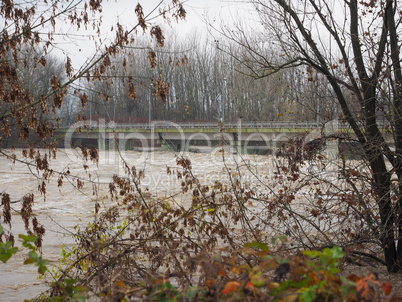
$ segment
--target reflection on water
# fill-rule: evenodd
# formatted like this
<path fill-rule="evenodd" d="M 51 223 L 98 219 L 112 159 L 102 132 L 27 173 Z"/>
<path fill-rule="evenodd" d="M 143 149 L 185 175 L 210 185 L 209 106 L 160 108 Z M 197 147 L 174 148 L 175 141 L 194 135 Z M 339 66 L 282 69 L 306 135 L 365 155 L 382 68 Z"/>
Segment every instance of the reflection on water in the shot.
<path fill-rule="evenodd" d="M 167 167 L 173 170 L 177 169 L 176 160 L 177 156 L 186 156 L 191 160 L 194 174 L 201 182 L 211 184 L 218 180 L 223 180 L 228 177 L 228 173 L 235 172 L 237 166 L 254 170 L 266 176 L 272 166 L 273 157 L 261 156 L 234 156 L 227 152 L 196 153 L 176 154 L 168 152 L 144 152 L 126 151 L 121 154 L 114 151 L 100 151 L 100 157 L 99 164 L 87 163 L 89 167 L 86 171 L 82 168 L 84 163 L 78 152 L 74 150 L 62 150 L 58 151 L 56 160 L 51 161 L 50 166 L 55 171 L 70 171 L 71 175 L 79 176 L 88 180 L 92 179 L 94 184 L 98 185 L 98 191 L 94 192 L 92 183 L 86 181 L 83 190 L 77 190 L 73 185 L 77 184 L 71 177 L 70 182 L 65 179 L 62 188 L 57 187 L 57 174 L 47 186 L 46 202 L 37 190 L 40 181 L 34 174 L 38 172 L 33 168 L 29 169 L 26 164 L 14 163 L 4 157 L 0 159 L 0 175 L 1 191 L 9 193 L 12 201 L 18 200 L 26 194 L 31 192 L 35 194 L 35 204 L 32 210 L 38 219 L 46 228 L 46 232 L 43 242 L 43 258 L 50 260 L 50 264 L 56 264 L 60 256 L 62 245 L 71 246 L 73 242 L 71 236 L 74 226 L 78 224 L 83 226 L 93 219 L 94 201 L 99 199 L 105 202 L 103 206 L 108 207 L 112 203 L 108 198 L 108 185 L 113 175 L 117 174 L 123 176 L 124 172 L 121 157 L 131 166 L 145 170 L 145 177 L 142 181 L 142 188 L 149 188 L 152 197 L 165 197 L 175 195 L 175 199 L 179 202 L 188 202 L 187 197 L 179 194 L 181 181 L 173 175 L 167 175 Z M 0 301 L 21 301 L 28 298 L 32 298 L 46 288 L 44 280 L 37 280 L 38 274 L 34 265 L 23 265 L 24 252 L 19 252 L 5 264 L 0 263 Z M 12 230 L 14 234 L 25 234 L 24 226 L 19 216 L 12 216 Z M 19 211 L 19 203 L 14 203 L 13 210 Z M 20 158 L 22 153 L 19 149 L 13 152 Z M 242 176 L 253 178 L 250 173 Z M 9 227 L 3 224 L 4 229 Z"/>

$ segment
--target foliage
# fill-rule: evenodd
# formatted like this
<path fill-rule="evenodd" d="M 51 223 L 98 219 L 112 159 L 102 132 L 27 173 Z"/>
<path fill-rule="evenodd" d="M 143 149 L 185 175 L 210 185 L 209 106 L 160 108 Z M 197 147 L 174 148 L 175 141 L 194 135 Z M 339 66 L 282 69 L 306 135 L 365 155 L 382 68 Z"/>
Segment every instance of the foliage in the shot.
<path fill-rule="evenodd" d="M 197 274 L 191 275 L 188 281 L 198 285 L 179 286 L 185 280 L 173 274 L 167 275 L 156 274 L 147 281 L 140 281 L 134 285 L 121 279 L 123 271 L 117 275 L 110 287 L 99 296 L 115 300 L 122 300 L 139 299 L 145 301 L 226 301 L 293 301 L 374 301 L 390 298 L 391 285 L 387 283 L 380 283 L 376 275 L 372 274 L 365 276 L 350 275 L 346 278 L 340 277 L 338 266 L 345 255 L 340 247 L 326 248 L 322 251 L 305 251 L 300 254 L 284 259 L 273 250 L 274 245 L 270 247 L 264 243 L 255 241 L 246 245 L 230 257 L 223 257 L 219 254 L 212 258 L 210 254 L 198 255 L 192 259 L 193 265 L 201 267 Z M 57 295 L 50 301 L 61 301 L 62 297 L 72 297 L 72 293 L 78 295 L 83 288 L 86 292 L 86 287 L 78 286 L 73 289 L 71 285 L 77 282 L 88 284 L 85 279 L 78 280 L 62 279 L 71 287 L 60 287 L 61 280 L 52 285 L 54 295 L 56 289 Z M 202 262 L 210 262 L 206 267 Z M 209 276 L 204 279 L 200 276 Z"/>
<path fill-rule="evenodd" d="M 213 260 L 219 268 L 220 280 L 208 280 L 204 286 L 191 287 L 180 293 L 177 288 L 170 283 L 169 279 L 160 279 L 155 281 L 151 289 L 147 291 L 145 300 L 157 298 L 167 301 L 174 301 L 187 298 L 191 301 L 262 301 L 373 301 L 382 297 L 389 295 L 391 286 L 387 283 L 380 284 L 377 277 L 373 274 L 360 277 L 352 275 L 347 278 L 339 277 L 339 260 L 344 257 L 344 253 L 339 247 L 327 248 L 322 251 L 306 251 L 302 253 L 313 260 L 308 260 L 300 256 L 295 256 L 290 259 L 282 259 L 272 255 L 267 245 L 259 242 L 252 243 L 245 246 L 260 246 L 262 253 L 255 250 L 243 250 L 248 255 L 257 256 L 257 265 L 251 267 L 247 265 L 236 265 L 232 262 L 223 263 L 217 259 Z M 290 275 L 289 279 L 283 281 L 283 275 Z"/>
<path fill-rule="evenodd" d="M 59 186 L 63 185 L 63 179 L 75 181 L 79 190 L 84 182 L 78 177 L 71 175 L 66 171 L 55 171 L 50 168 L 51 161 L 56 159 L 56 133 L 60 126 L 60 114 L 64 109 L 63 104 L 67 103 L 68 110 L 76 112 L 77 103 L 84 109 L 89 100 L 86 90 L 78 83 L 83 80 L 91 82 L 101 80 L 103 75 L 112 67 L 111 62 L 123 47 L 136 45 L 136 35 L 139 29 L 162 48 L 164 44 L 164 36 L 159 25 L 150 24 L 150 20 L 160 17 L 168 22 L 172 19 L 177 20 L 185 18 L 186 13 L 180 1 L 176 0 L 158 4 L 159 11 L 153 15 L 145 15 L 140 2 L 135 7 L 136 22 L 130 28 L 118 23 L 113 28 L 114 39 L 95 44 L 93 56 L 75 71 L 72 60 L 67 51 L 60 47 L 63 59 L 55 57 L 51 52 L 59 52 L 59 36 L 60 27 L 64 24 L 70 26 L 70 31 L 74 34 L 60 34 L 64 38 L 75 40 L 77 31 L 87 31 L 90 26 L 95 33 L 88 33 L 89 40 L 96 40 L 102 36 L 102 1 L 70 1 L 58 0 L 44 3 L 25 1 L 10 1 L 2 1 L 0 12 L 2 27 L 0 31 L 0 120 L 1 127 L 0 140 L 0 155 L 14 162 L 25 164 L 39 180 L 38 190 L 45 200 L 47 182 L 56 174 L 59 178 Z M 15 196 L 22 205 L 21 212 L 27 231 L 34 233 L 39 239 L 36 243 L 40 247 L 45 229 L 32 216 L 32 208 L 34 204 L 34 194 L 28 193 L 24 196 Z M 10 198 L 15 198 L 6 191 L 1 193 L 4 212 L 4 222 L 11 225 Z M 12 148 L 17 147 L 23 148 L 21 158 L 14 153 L 7 152 L 2 148 Z M 93 148 L 89 153 L 92 160 L 97 161 L 97 151 Z M 87 157 L 87 149 L 82 147 L 83 156 Z M 165 86 L 163 80 L 159 79 L 159 87 Z M 69 112 L 66 118 L 71 120 L 73 113 Z M 28 229 L 31 219 L 34 230 Z M 45 151 L 36 149 L 45 147 Z"/>
<path fill-rule="evenodd" d="M 186 13 L 180 1 L 176 0 L 160 2 L 155 9 L 153 14 L 145 14 L 140 3 L 136 3 L 133 12 L 135 22 L 128 26 L 121 24 L 108 24 L 108 30 L 112 27 L 112 38 L 108 40 L 103 39 L 102 15 L 104 2 L 91 0 L 22 1 L 7 0 L 1 2 L 0 9 L 0 118 L 0 157 L 13 163 L 25 165 L 29 171 L 38 181 L 37 189 L 38 195 L 33 194 L 34 190 L 8 192 L 5 190 L 0 193 L 1 201 L 1 218 L 10 229 L 5 230 L 1 229 L 0 258 L 5 263 L 17 250 L 13 247 L 14 237 L 12 230 L 13 209 L 21 216 L 27 235 L 20 235 L 23 246 L 30 250 L 25 263 L 35 263 L 40 274 L 45 273 L 47 263 L 40 254 L 45 228 L 34 215 L 34 206 L 38 199 L 46 202 L 47 184 L 57 176 L 57 187 L 62 187 L 63 181 L 70 182 L 76 190 L 81 190 L 85 182 L 92 183 L 95 192 L 98 188 L 88 173 L 84 178 L 71 174 L 69 168 L 58 171 L 51 168 L 52 161 L 57 161 L 56 138 L 59 127 L 72 121 L 78 107 L 84 108 L 89 100 L 87 93 L 81 84 L 83 80 L 90 82 L 101 80 L 111 66 L 113 60 L 124 47 L 138 47 L 136 37 L 139 32 L 157 41 L 158 46 L 163 47 L 164 37 L 161 28 L 152 22 L 159 18 L 168 22 L 185 18 Z M 82 50 L 76 45 L 77 37 L 88 37 L 88 41 L 94 41 L 94 53 L 80 66 L 75 65 L 72 58 L 77 54 L 73 51 L 71 53 L 61 44 L 67 38 L 71 47 L 77 46 L 77 52 Z M 84 289 L 75 285 L 75 280 L 64 280 L 56 285 L 63 295 L 80 300 Z M 94 148 L 90 149 L 80 146 L 84 160 L 83 171 L 87 169 L 86 163 L 88 159 L 98 162 L 98 151 Z M 163 78 L 158 78 L 159 87 L 164 87 Z M 15 147 L 22 148 L 21 155 L 16 152 Z M 90 47 L 87 40 L 84 47 Z M 63 27 L 68 29 L 68 33 L 64 32 Z"/>
<path fill-rule="evenodd" d="M 14 254 L 18 251 L 18 248 L 14 247 L 13 248 L 13 243 L 12 241 L 2 242 L 1 240 L 0 245 L 0 260 L 4 263 L 6 263 L 12 256 Z M 1 225 L 0 226 L 0 237 L 3 233 L 3 229 Z"/>
<path fill-rule="evenodd" d="M 28 255 L 28 256 L 24 262 L 24 264 L 29 264 L 34 263 L 37 267 L 38 265 L 38 272 L 39 274 L 43 274 L 45 273 L 47 269 L 46 265 L 48 264 L 48 261 L 43 259 L 41 255 L 39 255 L 36 251 L 36 247 L 32 244 L 34 243 L 38 240 L 37 236 L 32 236 L 19 234 L 20 239 L 21 237 L 22 245 L 25 247 L 31 250 Z"/>
<path fill-rule="evenodd" d="M 48 261 L 42 258 L 42 256 L 37 253 L 37 249 L 35 245 L 32 245 L 38 240 L 37 236 L 24 235 L 20 234 L 19 237 L 23 246 L 29 250 L 27 257 L 23 264 L 35 264 L 38 268 L 38 273 L 43 275 L 47 270 Z M 10 240 L 5 242 L 1 241 L 0 244 L 0 260 L 5 264 L 14 254 L 18 252 L 18 248 L 14 246 L 14 242 Z M 0 224 L 0 239 L 2 236 L 4 231 L 2 226 Z"/>
<path fill-rule="evenodd" d="M 76 280 L 65 278 L 62 283 L 61 281 L 52 284 L 53 290 L 56 296 L 48 299 L 44 296 L 41 297 L 41 300 L 44 301 L 59 302 L 67 300 L 73 302 L 82 302 L 87 300 L 87 296 L 88 289 L 82 286 L 76 285 L 77 281 Z"/>
<path fill-rule="evenodd" d="M 400 53 L 401 41 L 401 9 L 397 2 L 392 0 L 380 1 L 321 1 L 249 0 L 261 22 L 260 34 L 249 35 L 245 34 L 246 30 L 240 27 L 235 30 L 223 28 L 222 32 L 244 50 L 247 60 L 241 60 L 249 75 L 257 79 L 275 75 L 279 72 L 294 69 L 298 70 L 302 75 L 305 86 L 313 85 L 318 82 L 327 87 L 335 97 L 339 113 L 334 118 L 349 126 L 353 135 L 344 135 L 335 131 L 329 139 L 337 139 L 359 144 L 363 151 L 368 174 L 365 181 L 360 178 L 367 188 L 361 195 L 369 191 L 370 199 L 362 198 L 363 203 L 370 202 L 364 211 L 358 211 L 365 228 L 371 229 L 385 256 L 385 264 L 390 272 L 400 271 L 402 240 L 401 232 L 402 212 L 402 166 L 401 162 L 402 156 L 402 73 Z M 270 41 L 269 47 L 276 45 L 274 55 L 266 54 L 266 45 L 259 41 Z M 222 50 L 234 55 L 229 47 L 221 46 Z M 374 217 L 369 216 L 372 209 L 375 213 Z M 355 170 L 350 172 L 360 174 Z"/>
<path fill-rule="evenodd" d="M 86 229 L 78 230 L 76 237 L 76 247 L 64 255 L 60 269 L 54 273 L 54 282 L 49 295 L 50 299 L 65 295 L 57 286 L 67 278 L 75 280 L 76 287 L 89 289 L 87 295 L 115 300 L 135 298 L 149 300 L 158 299 L 168 301 L 187 299 L 196 301 L 260 299 L 280 301 L 318 301 L 327 299 L 335 301 L 363 301 L 380 300 L 390 294 L 390 284 L 381 284 L 376 275 L 339 277 L 339 261 L 350 261 L 355 256 L 350 250 L 346 253 L 339 247 L 327 248 L 316 241 L 316 249 L 302 251 L 304 238 L 297 232 L 287 237 L 281 235 L 270 239 L 270 224 L 258 225 L 265 219 L 268 206 L 272 221 L 275 214 L 279 219 L 281 226 L 296 231 L 289 214 L 293 214 L 290 195 L 294 193 L 290 185 L 287 193 L 278 196 L 277 200 L 258 198 L 243 187 L 241 182 L 231 180 L 231 186 L 216 181 L 213 185 L 202 185 L 193 173 L 191 163 L 187 158 L 177 157 L 177 170 L 168 167 L 167 173 L 181 180 L 181 194 L 192 200 L 191 204 L 181 204 L 171 200 L 149 198 L 140 186 L 145 173 L 123 162 L 128 177 L 115 177 L 108 189 L 116 202 L 115 206 L 100 212 L 100 206 L 95 206 L 96 219 Z M 280 179 L 287 179 L 290 183 L 300 178 L 289 175 L 297 173 L 297 164 L 276 175 Z M 320 218 L 313 216 L 303 218 L 312 226 Z M 254 207 L 259 201 L 264 205 L 263 212 L 257 213 Z M 326 234 L 330 244 L 337 237 Z M 320 211 L 318 216 L 325 215 Z M 270 240 L 271 245 L 265 244 Z"/>
<path fill-rule="evenodd" d="M 325 1 L 310 1 L 309 14 L 284 0 L 270 1 L 268 11 L 264 1 L 255 1 L 259 12 L 272 17 L 268 33 L 278 39 L 282 48 L 271 62 L 253 48 L 241 53 L 242 73 L 249 69 L 255 78 L 277 75 L 272 81 L 272 87 L 285 78 L 284 83 L 292 83 L 296 76 L 302 81 L 317 83 L 315 87 L 298 86 L 302 91 L 290 91 L 285 97 L 296 98 L 314 93 L 313 99 L 321 93 L 334 94 L 339 104 L 326 109 L 341 108 L 341 124 L 349 124 L 355 137 L 336 131 L 324 133 L 311 145 L 307 139 L 294 140 L 279 147 L 273 174 L 266 170 L 267 162 L 254 166 L 241 157 L 230 163 L 223 147 L 221 151 L 225 175 L 212 183 L 202 183 L 193 171 L 191 160 L 178 155 L 176 167 L 167 167 L 167 174 L 180 183 L 180 190 L 185 203 L 179 203 L 174 195 L 166 198 L 154 197 L 142 184 L 145 173 L 121 159 L 125 176 L 114 175 L 109 187 L 109 193 L 114 205 L 102 211 L 97 199 L 94 208 L 95 219 L 84 229 L 77 229 L 76 247 L 64 253 L 59 268 L 55 268 L 50 289 L 43 298 L 53 301 L 96 299 L 117 300 L 130 299 L 167 300 L 244 300 L 309 301 L 332 300 L 369 301 L 390 295 L 390 285 L 379 281 L 375 275 L 338 277 L 340 259 L 359 264 L 362 258 L 384 263 L 391 272 L 400 271 L 401 225 L 402 184 L 401 82 L 397 27 L 399 12 L 393 1 L 367 3 L 354 1 L 346 3 L 351 18 L 349 43 L 343 44 L 343 25 L 338 25 Z M 90 100 L 101 96 L 107 104 L 117 85 L 115 78 L 121 78 L 120 97 L 126 101 L 122 110 L 134 111 L 137 92 L 144 94 L 144 82 L 134 76 L 138 66 L 128 66 L 121 49 L 139 46 L 136 37 L 138 31 L 147 32 L 157 50 L 166 44 L 161 27 L 150 24 L 139 3 L 134 10 L 138 22 L 128 29 L 117 23 L 114 39 L 76 72 L 72 68 L 71 59 L 66 57 L 65 72 L 56 72 L 38 92 L 27 81 L 31 71 L 41 72 L 51 61 L 48 55 L 56 32 L 56 23 L 61 15 L 75 28 L 89 26 L 89 14 L 95 21 L 102 10 L 100 1 L 88 1 L 81 9 L 79 1 L 51 1 L 37 19 L 39 4 L 27 2 L 21 9 L 11 0 L 0 11 L 6 25 L 1 32 L 0 59 L 1 144 L 14 134 L 24 146 L 22 158 L 0 149 L 1 155 L 13 161 L 27 165 L 38 180 L 38 191 L 46 198 L 46 186 L 54 174 L 60 188 L 66 179 L 79 191 L 86 181 L 93 184 L 95 196 L 98 188 L 88 172 L 84 178 L 71 174 L 69 170 L 55 171 L 49 163 L 57 158 L 53 139 L 60 122 L 57 114 L 69 92 L 84 108 Z M 164 81 L 164 70 L 168 75 L 176 66 L 188 64 L 188 57 L 170 59 L 145 46 L 140 53 L 150 66 L 145 85 L 153 87 L 151 93 L 162 100 L 165 107 L 178 106 L 177 99 L 202 95 L 203 117 L 214 111 L 208 80 L 211 73 L 200 68 L 203 86 L 199 87 L 196 80 L 181 88 L 182 96 L 169 95 L 170 84 Z M 33 215 L 34 195 L 30 193 L 16 199 L 21 205 L 20 213 L 28 234 L 20 236 L 23 246 L 30 249 L 25 263 L 36 263 L 40 274 L 45 273 L 47 263 L 38 253 L 46 230 Z M 352 162 L 342 152 L 338 159 L 311 149 L 323 141 L 329 146 L 333 140 L 357 140 L 363 148 L 366 162 Z M 341 57 L 318 47 L 308 25 L 318 21 L 336 43 Z M 260 112 L 259 101 L 247 106 L 249 92 L 241 88 L 244 79 L 233 77 L 231 86 L 237 90 L 239 113 L 249 111 Z M 12 246 L 13 236 L 9 230 L 0 246 L 0 259 L 5 263 L 17 250 Z M 3 222 L 11 226 L 11 193 L 1 192 Z M 185 13 L 179 0 L 172 0 L 173 12 L 170 7 L 159 11 L 161 18 L 171 11 L 173 18 L 185 18 Z M 367 32 L 359 32 L 358 4 L 361 11 L 381 21 L 369 23 Z M 88 159 L 99 162 L 98 149 L 80 146 L 86 172 Z M 28 56 L 21 56 L 21 50 L 36 51 L 36 46 L 45 49 L 28 64 Z M 175 79 L 173 90 L 179 92 L 191 66 Z M 385 262 L 366 247 L 380 246 L 385 254 Z M 97 91 L 91 96 L 76 82 L 84 78 L 88 87 Z M 395 139 L 395 151 L 386 143 L 385 133 Z M 380 123 L 380 106 L 386 113 L 387 123 Z M 180 119 L 197 106 L 184 106 Z M 280 100 L 284 96 L 285 89 L 275 92 Z M 259 90 L 254 97 L 262 98 L 265 93 Z M 219 123 L 223 143 L 224 123 Z M 244 175 L 252 176 L 255 183 L 245 180 Z M 45 35 L 36 28 L 50 28 Z M 265 243 L 277 235 L 270 247 Z M 284 26 L 273 27 L 280 19 Z M 275 111 L 276 107 L 266 107 L 265 111 Z M 46 147 L 45 151 L 37 150 L 38 145 Z M 212 73 L 217 76 L 218 63 Z M 245 43 L 258 47 L 261 43 Z M 371 38 L 360 40 L 358 35 Z M 256 57 L 264 63 L 253 62 Z M 282 118 L 287 112 L 276 114 Z M 286 33 L 291 39 L 282 39 Z"/>

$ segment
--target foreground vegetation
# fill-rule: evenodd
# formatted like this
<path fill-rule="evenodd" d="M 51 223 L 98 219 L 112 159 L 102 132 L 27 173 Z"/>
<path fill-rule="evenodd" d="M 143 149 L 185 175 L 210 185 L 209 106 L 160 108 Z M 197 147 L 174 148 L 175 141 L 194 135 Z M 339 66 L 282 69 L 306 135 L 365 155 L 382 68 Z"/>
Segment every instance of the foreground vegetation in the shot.
<path fill-rule="evenodd" d="M 229 169 L 223 138 L 221 152 L 227 179 L 210 184 L 201 182 L 193 172 L 191 160 L 179 155 L 174 170 L 168 167 L 167 173 L 181 181 L 181 190 L 189 202 L 181 205 L 174 199 L 149 198 L 141 184 L 145 172 L 130 166 L 120 157 L 126 173 L 124 177 L 114 176 L 109 185 L 109 195 L 116 205 L 101 212 L 100 200 L 94 200 L 95 219 L 86 229 L 77 231 L 75 248 L 65 251 L 59 267 L 47 271 L 53 278 L 49 291 L 39 299 L 76 300 L 98 297 L 106 300 L 141 299 L 156 300 L 208 300 L 231 299 L 302 301 L 339 300 L 364 301 L 393 299 L 390 284 L 380 282 L 376 275 L 340 277 L 338 266 L 342 261 L 362 265 L 369 259 L 385 266 L 390 273 L 402 272 L 402 71 L 400 58 L 402 13 L 396 1 L 318 1 L 249 0 L 261 21 L 251 34 L 239 26 L 221 28 L 220 35 L 226 38 L 218 43 L 214 58 L 224 54 L 228 63 L 242 75 L 231 77 L 233 91 L 222 107 L 234 109 L 232 119 L 241 118 L 244 112 L 251 118 L 289 118 L 289 109 L 277 106 L 285 98 L 307 110 L 297 116 L 313 120 L 323 111 L 333 127 L 324 124 L 318 136 L 306 136 L 277 147 L 278 155 L 271 175 L 244 159 Z M 137 102 L 137 92 L 143 96 L 149 92 L 160 101 L 159 116 L 183 120 L 190 114 L 196 119 L 205 119 L 216 113 L 213 99 L 217 100 L 221 73 L 214 76 L 214 90 L 210 91 L 208 78 L 218 70 L 204 72 L 200 63 L 198 73 L 190 73 L 185 56 L 171 60 L 160 51 L 165 45 L 165 37 L 161 27 L 152 22 L 156 18 L 178 20 L 187 16 L 182 3 L 174 0 L 162 4 L 150 15 L 145 14 L 140 3 L 134 8 L 137 24 L 127 27 L 117 23 L 113 29 L 114 37 L 108 41 L 102 40 L 102 2 L 93 0 L 85 1 L 18 2 L 7 0 L 0 7 L 3 28 L 0 33 L 0 142 L 3 149 L 15 137 L 23 148 L 22 157 L 0 150 L 1 157 L 26 165 L 38 180 L 38 192 L 45 201 L 47 184 L 54 179 L 60 188 L 67 179 L 78 191 L 89 182 L 97 192 L 97 182 L 89 175 L 84 179 L 65 170 L 56 172 L 50 168 L 50 162 L 57 159 L 54 137 L 57 127 L 74 119 L 70 109 L 79 104 L 86 115 L 94 109 L 101 115 L 117 110 L 145 115 L 146 102 Z M 21 203 L 20 213 L 28 235 L 21 235 L 22 245 L 29 250 L 26 263 L 35 263 L 41 275 L 48 267 L 39 252 L 45 230 L 32 211 L 37 198 L 29 191 L 19 200 L 13 200 L 13 191 L 1 194 L 3 226 L 1 230 L 0 259 L 5 263 L 16 251 L 11 224 L 11 204 Z M 49 52 L 57 48 L 59 23 L 67 23 L 77 32 L 90 26 L 96 31 L 90 38 L 96 42 L 96 54 L 75 71 L 67 54 L 63 64 L 53 64 Z M 248 90 L 242 88 L 245 74 L 274 88 L 279 83 L 283 87 L 273 92 L 274 102 L 261 88 L 250 100 Z M 98 150 L 81 147 L 84 171 L 92 159 L 96 166 L 99 160 Z M 355 162 L 339 146 L 342 142 L 358 145 L 362 156 Z M 135 77 L 136 67 L 127 63 L 127 58 L 142 57 L 131 62 L 149 63 L 149 72 Z M 154 49 L 138 43 L 137 33 L 145 33 Z M 247 172 L 262 189 L 256 188 L 242 177 Z M 107 111 L 92 103 L 101 96 Z M 284 241 L 284 234 L 289 242 L 268 244 L 273 237 Z M 323 109 L 317 99 L 324 96 L 328 106 Z M 216 130 L 223 134 L 226 126 L 220 121 Z M 186 104 L 179 103 L 182 99 L 191 100 Z"/>
<path fill-rule="evenodd" d="M 338 267 L 345 255 L 340 247 L 326 248 L 322 251 L 305 251 L 296 256 L 283 258 L 265 243 L 255 241 L 245 245 L 231 256 L 223 256 L 222 250 L 216 255 L 199 253 L 196 257 L 186 260 L 191 262 L 187 287 L 178 285 L 184 281 L 173 274 L 150 274 L 144 271 L 147 276 L 141 280 L 133 280 L 128 278 L 127 272 L 120 271 L 121 266 L 115 270 L 116 263 L 103 263 L 102 268 L 102 275 L 94 278 L 102 278 L 103 282 L 97 279 L 95 283 L 90 281 L 96 262 L 101 255 L 108 257 L 108 244 L 102 243 L 100 248 L 80 257 L 79 261 L 75 261 L 77 250 L 63 255 L 62 263 L 75 262 L 72 266 L 54 272 L 59 276 L 58 280 L 52 282 L 50 290 L 34 300 L 47 301 L 85 301 L 95 297 L 110 301 L 128 301 L 133 299 L 145 301 L 284 301 L 392 301 L 398 297 L 391 295 L 392 285 L 379 280 L 376 274 L 372 273 L 366 276 L 350 275 L 346 278 L 340 277 Z M 41 259 L 32 243 L 38 239 L 34 236 L 19 235 L 24 246 L 30 250 L 24 264 L 35 263 L 38 267 L 38 273 L 43 274 L 47 271 L 46 260 Z M 5 263 L 18 250 L 9 243 L 0 245 L 0 260 Z M 271 245 L 274 249 L 276 242 L 286 243 L 286 237 L 271 238 Z M 74 280 L 69 278 L 70 270 L 81 270 Z M 95 269 L 100 273 L 100 267 Z M 4 231 L 0 228 L 0 234 Z"/>
<path fill-rule="evenodd" d="M 368 247 L 377 245 L 370 231 L 361 227 L 363 214 L 372 199 L 367 191 L 362 204 L 352 196 L 355 189 L 361 190 L 368 172 L 360 167 L 362 161 L 346 160 L 326 160 L 333 165 L 341 164 L 334 169 L 322 169 L 323 151 L 304 159 L 299 161 L 300 150 L 292 153 L 284 150 L 285 156 L 277 158 L 272 181 L 253 176 L 271 190 L 271 194 L 253 188 L 253 184 L 242 180 L 241 176 L 257 171 L 247 159 L 236 164 L 236 170 L 232 170 L 228 155 L 222 150 L 229 181 L 203 185 L 193 170 L 191 161 L 178 155 L 176 168 L 169 167 L 166 172 L 169 176 L 180 180 L 181 193 L 189 202 L 182 204 L 171 198 L 151 198 L 141 183 L 146 173 L 121 161 L 127 171 L 124 177 L 115 176 L 109 186 L 109 193 L 114 200 L 112 208 L 105 208 L 99 199 L 94 206 L 94 220 L 85 228 L 76 230 L 74 248 L 64 247 L 59 265 L 50 268 L 36 252 L 35 236 L 20 236 L 29 251 L 26 262 L 38 265 L 38 272 L 45 275 L 50 288 L 36 300 L 64 301 L 70 299 L 83 300 L 97 298 L 108 300 L 214 301 L 218 300 L 291 301 L 393 301 L 396 287 L 380 280 L 374 272 L 364 276 L 341 275 L 341 269 L 351 264 L 364 265 L 375 260 L 379 266 L 385 263 Z M 5 261 L 18 250 L 9 243 L 2 245 L 1 259 Z M 328 196 L 328 191 L 335 189 L 341 183 L 343 195 Z M 331 180 L 335 172 L 338 177 L 323 188 L 323 179 Z M 324 227 L 339 229 L 339 233 L 325 231 Z M 288 147 L 292 150 L 296 143 L 291 142 Z M 309 187 L 309 194 L 300 189 Z M 352 162 L 358 166 L 352 171 Z"/>

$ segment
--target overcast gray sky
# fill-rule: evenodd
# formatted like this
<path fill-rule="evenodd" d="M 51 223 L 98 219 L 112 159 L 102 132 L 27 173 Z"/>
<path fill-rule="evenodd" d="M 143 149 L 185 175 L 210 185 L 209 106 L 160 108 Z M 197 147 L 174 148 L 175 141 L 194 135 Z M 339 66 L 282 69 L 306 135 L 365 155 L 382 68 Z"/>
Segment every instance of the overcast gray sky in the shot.
<path fill-rule="evenodd" d="M 186 20 L 171 24 L 173 28 L 179 35 L 184 36 L 189 33 L 196 31 L 198 32 L 207 31 L 207 26 L 205 22 L 206 17 L 217 24 L 219 23 L 221 18 L 228 20 L 235 17 L 236 14 L 241 12 L 243 5 L 237 0 L 186 0 L 183 1 L 187 14 Z M 147 14 L 160 3 L 169 3 L 169 0 L 162 1 L 158 0 L 104 0 L 102 4 L 103 12 L 103 33 L 102 37 L 105 39 L 111 39 L 115 36 L 110 31 L 111 26 L 118 21 L 123 25 L 129 28 L 135 25 L 137 21 L 134 10 L 138 2 L 143 6 L 144 13 Z M 59 49 L 54 52 L 59 54 L 64 52 L 63 56 L 68 55 L 73 60 L 73 64 L 76 69 L 83 64 L 86 58 L 91 56 L 95 49 L 94 43 L 86 38 L 76 38 L 76 40 L 70 40 L 66 34 L 60 42 Z M 72 34 L 76 33 L 73 28 L 68 29 L 62 28 L 61 31 Z M 156 22 L 156 24 L 163 24 L 162 20 Z M 90 32 L 83 32 L 81 28 L 80 34 L 85 34 Z"/>
<path fill-rule="evenodd" d="M 187 12 L 187 17 L 185 21 L 182 21 L 174 26 L 177 29 L 183 32 L 187 32 L 197 28 L 197 29 L 206 27 L 203 21 L 206 15 L 212 18 L 217 19 L 223 16 L 228 16 L 230 13 L 240 9 L 245 4 L 241 4 L 238 0 L 184 0 L 184 6 Z M 131 21 L 130 25 L 134 25 L 136 20 L 133 17 L 134 8 L 138 2 L 142 5 L 145 13 L 149 12 L 161 2 L 161 0 L 139 0 L 135 1 L 131 0 L 117 0 L 117 3 L 113 0 L 109 0 L 102 5 L 105 7 L 105 14 L 112 16 L 115 21 L 118 15 L 121 20 Z M 163 1 L 166 3 L 171 2 L 168 0 Z"/>

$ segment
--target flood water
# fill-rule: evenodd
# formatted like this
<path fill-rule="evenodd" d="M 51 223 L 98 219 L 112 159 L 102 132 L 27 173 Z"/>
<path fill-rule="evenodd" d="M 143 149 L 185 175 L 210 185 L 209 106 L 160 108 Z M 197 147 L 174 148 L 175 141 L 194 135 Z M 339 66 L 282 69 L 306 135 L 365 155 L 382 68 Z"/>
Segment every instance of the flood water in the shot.
<path fill-rule="evenodd" d="M 32 212 L 37 216 L 39 223 L 45 225 L 46 231 L 43 242 L 43 258 L 51 261 L 49 266 L 57 264 L 63 244 L 68 249 L 74 243 L 71 236 L 75 225 L 86 226 L 93 218 L 95 200 L 104 201 L 104 207 L 109 207 L 112 203 L 108 197 L 108 185 L 114 174 L 125 176 L 122 162 L 123 158 L 129 165 L 145 171 L 145 177 L 142 181 L 142 188 L 148 188 L 152 198 L 175 196 L 176 201 L 185 203 L 189 201 L 188 196 L 180 194 L 180 181 L 166 173 L 167 168 L 177 169 L 176 156 L 185 156 L 191 160 L 194 175 L 199 179 L 201 183 L 211 184 L 218 180 L 223 181 L 230 171 L 235 171 L 237 166 L 250 168 L 267 177 L 272 166 L 273 157 L 265 156 L 245 156 L 235 155 L 217 150 L 207 153 L 192 153 L 180 154 L 169 152 L 146 152 L 126 151 L 120 154 L 115 151 L 100 151 L 100 158 L 98 166 L 88 160 L 88 170 L 83 169 L 84 160 L 77 150 L 59 149 L 56 158 L 51 160 L 50 166 L 54 171 L 61 172 L 69 170 L 71 174 L 88 180 L 90 176 L 99 189 L 95 194 L 91 182 L 86 181 L 82 190 L 77 190 L 72 184 L 76 185 L 76 180 L 70 179 L 72 183 L 65 179 L 62 188 L 57 187 L 57 173 L 47 185 L 46 200 L 38 191 L 39 180 L 36 169 L 19 162 L 14 163 L 3 156 L 0 159 L 0 191 L 9 193 L 12 201 L 17 201 L 26 194 L 31 193 L 35 194 L 35 204 Z M 0 261 L 0 301 L 21 301 L 35 297 L 46 288 L 45 280 L 38 280 L 37 268 L 33 265 L 22 265 L 26 252 L 21 250 L 5 264 Z M 23 223 L 17 212 L 20 208 L 19 203 L 13 203 L 12 231 L 17 239 L 19 234 L 26 234 Z M 23 159 L 21 150 L 7 150 L 8 154 L 16 154 L 19 159 Z M 4 224 L 1 217 L 1 223 L 5 230 L 9 230 L 9 226 Z M 261 184 L 255 183 L 257 187 Z M 18 241 L 17 246 L 21 245 Z"/>

